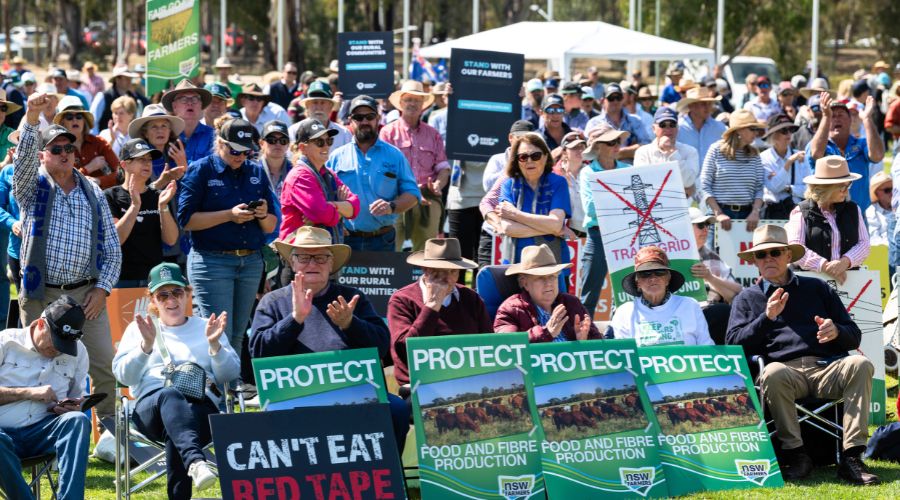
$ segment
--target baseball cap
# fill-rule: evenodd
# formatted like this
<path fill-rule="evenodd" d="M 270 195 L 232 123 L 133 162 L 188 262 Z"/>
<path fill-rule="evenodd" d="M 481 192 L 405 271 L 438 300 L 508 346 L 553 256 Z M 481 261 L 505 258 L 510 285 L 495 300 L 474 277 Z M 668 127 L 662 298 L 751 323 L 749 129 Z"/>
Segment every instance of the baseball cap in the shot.
<path fill-rule="evenodd" d="M 615 83 L 612 83 L 605 86 L 604 97 L 608 97 L 615 94 L 623 95 L 622 89 L 620 85 Z"/>
<path fill-rule="evenodd" d="M 550 78 L 545 81 L 544 86 L 546 88 L 558 88 L 559 86 L 560 80 L 555 78 Z"/>
<path fill-rule="evenodd" d="M 368 107 L 377 113 L 378 111 L 378 105 L 377 101 L 373 98 L 369 96 L 365 95 L 360 95 L 352 99 L 349 108 L 349 113 L 353 113 L 358 107 Z"/>
<path fill-rule="evenodd" d="M 865 79 L 861 79 L 855 82 L 854 82 L 851 88 L 851 92 L 854 98 L 860 97 L 863 93 L 871 90 L 868 83 Z"/>
<path fill-rule="evenodd" d="M 174 263 L 164 262 L 150 269 L 148 287 L 150 292 L 153 293 L 161 287 L 167 285 L 177 285 L 183 287 L 188 286 L 179 266 Z"/>
<path fill-rule="evenodd" d="M 231 91 L 228 86 L 217 82 L 213 82 L 205 85 L 204 87 L 213 97 L 217 97 L 223 99 L 228 100 L 232 99 L 232 95 Z"/>
<path fill-rule="evenodd" d="M 119 160 L 124 161 L 143 156 L 149 154 L 153 160 L 160 159 L 163 155 L 160 151 L 151 146 L 147 141 L 141 138 L 134 138 L 126 142 L 122 147 L 119 154 Z"/>
<path fill-rule="evenodd" d="M 53 344 L 57 351 L 72 356 L 78 356 L 77 341 L 83 336 L 83 328 L 86 318 L 82 306 L 69 295 L 62 295 L 44 309 L 42 317 L 45 321 L 50 332 Z"/>
<path fill-rule="evenodd" d="M 63 136 L 68 138 L 73 144 L 76 140 L 74 135 L 61 125 L 53 124 L 50 125 L 41 132 L 40 143 L 40 149 L 43 149 L 50 143 L 58 137 Z"/>
<path fill-rule="evenodd" d="M 581 94 L 581 87 L 575 82 L 568 82 L 560 89 L 559 93 L 563 95 L 572 94 Z"/>
<path fill-rule="evenodd" d="M 677 122 L 678 118 L 678 115 L 676 111 L 670 107 L 666 106 L 662 106 L 657 109 L 654 115 L 654 123 L 660 123 L 666 121 L 673 121 Z"/>
<path fill-rule="evenodd" d="M 308 99 L 316 98 L 327 99 L 332 99 L 333 95 L 330 86 L 325 82 L 321 80 L 314 80 L 309 86 L 305 97 Z"/>
<path fill-rule="evenodd" d="M 542 110 L 546 110 L 548 108 L 552 106 L 558 106 L 563 107 L 564 103 L 563 98 L 558 94 L 548 94 L 544 99 L 542 105 Z"/>
<path fill-rule="evenodd" d="M 699 208 L 693 207 L 689 207 L 688 211 L 689 219 L 692 224 L 697 224 L 705 222 L 710 223 L 715 223 L 716 217 L 712 215 L 707 215 L 702 212 Z"/>
<path fill-rule="evenodd" d="M 322 136 L 327 135 L 332 137 L 338 134 L 338 130 L 326 128 L 319 120 L 312 118 L 307 118 L 300 122 L 296 131 L 296 142 L 300 143 L 304 143 Z"/>
<path fill-rule="evenodd" d="M 596 100 L 594 92 L 592 88 L 588 86 L 582 86 L 581 89 L 581 96 L 583 100 Z"/>
<path fill-rule="evenodd" d="M 55 69 L 51 71 L 50 76 L 51 78 L 55 78 L 59 77 L 67 79 L 67 76 L 66 71 L 60 68 L 55 68 Z"/>
<path fill-rule="evenodd" d="M 258 150 L 258 146 L 253 138 L 258 134 L 254 126 L 247 121 L 241 118 L 237 118 L 227 122 L 222 128 L 220 132 L 220 137 L 228 142 L 229 146 L 238 151 Z"/>
<path fill-rule="evenodd" d="M 545 89 L 544 88 L 543 82 L 539 79 L 535 78 L 530 80 L 526 83 L 526 92 L 532 92 L 541 90 Z"/>
<path fill-rule="evenodd" d="M 509 133 L 513 135 L 521 135 L 530 132 L 534 132 L 536 128 L 532 122 L 528 120 L 521 119 L 514 122 L 511 127 Z"/>
<path fill-rule="evenodd" d="M 262 132 L 262 138 L 265 138 L 274 133 L 279 133 L 285 136 L 285 137 L 289 137 L 288 128 L 286 124 L 278 120 L 272 120 L 264 124 Z"/>

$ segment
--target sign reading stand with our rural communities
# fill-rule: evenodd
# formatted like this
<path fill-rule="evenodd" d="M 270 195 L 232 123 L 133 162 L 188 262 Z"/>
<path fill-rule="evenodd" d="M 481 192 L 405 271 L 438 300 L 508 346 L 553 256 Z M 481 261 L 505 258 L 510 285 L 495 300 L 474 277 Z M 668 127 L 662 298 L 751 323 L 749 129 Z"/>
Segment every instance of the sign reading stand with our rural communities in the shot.
<path fill-rule="evenodd" d="M 386 98 L 393 90 L 394 64 L 394 55 L 393 36 L 391 32 L 344 32 L 338 34 L 338 61 L 340 73 L 339 88 L 346 100 L 361 95 L 366 95 L 377 98 Z"/>
<path fill-rule="evenodd" d="M 147 95 L 152 95 L 165 89 L 171 83 L 184 78 L 192 78 L 198 74 L 200 66 L 200 35 L 199 30 L 200 0 L 148 0 L 146 4 L 146 23 Z"/>

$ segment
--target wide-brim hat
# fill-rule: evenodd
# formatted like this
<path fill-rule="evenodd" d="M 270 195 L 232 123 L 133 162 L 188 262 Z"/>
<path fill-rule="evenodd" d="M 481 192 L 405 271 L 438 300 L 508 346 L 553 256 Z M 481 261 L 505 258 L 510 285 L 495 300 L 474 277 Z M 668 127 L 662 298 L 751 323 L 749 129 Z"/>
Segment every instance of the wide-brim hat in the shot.
<path fill-rule="evenodd" d="M 209 91 L 201 87 L 197 87 L 187 79 L 182 79 L 174 89 L 166 93 L 162 97 L 161 102 L 167 112 L 173 112 L 172 102 L 181 94 L 191 92 L 198 94 L 201 99 L 201 109 L 204 109 L 208 107 L 211 101 L 212 96 Z"/>
<path fill-rule="evenodd" d="M 414 252 L 408 256 L 406 260 L 409 264 L 420 267 L 439 269 L 456 269 L 460 270 L 473 269 L 477 268 L 478 264 L 471 260 L 463 258 L 461 254 L 461 248 L 458 239 L 454 238 L 433 238 L 426 241 L 425 247 L 423 251 Z"/>
<path fill-rule="evenodd" d="M 108 80 L 110 83 L 114 83 L 115 79 L 120 76 L 124 76 L 130 78 L 136 78 L 140 76 L 139 74 L 129 71 L 128 67 L 127 65 L 123 65 L 114 67 L 111 75 Z"/>
<path fill-rule="evenodd" d="M 655 99 L 659 97 L 653 93 L 649 86 L 644 86 L 639 89 L 637 97 L 638 100 L 647 99 Z"/>
<path fill-rule="evenodd" d="M 821 185 L 838 184 L 850 182 L 860 179 L 861 175 L 850 171 L 847 161 L 842 156 L 836 155 L 829 155 L 816 160 L 814 173 L 803 178 L 805 184 Z"/>
<path fill-rule="evenodd" d="M 219 69 L 217 68 L 229 69 L 234 67 L 230 62 L 230 60 L 226 57 L 222 56 L 217 59 L 214 65 L 214 68 Z"/>
<path fill-rule="evenodd" d="M 170 127 L 173 133 L 177 136 L 185 129 L 185 123 L 181 118 L 168 114 L 162 105 L 158 104 L 150 104 L 145 107 L 140 118 L 135 119 L 130 122 L 128 128 L 128 133 L 130 137 L 135 138 L 141 137 L 140 132 L 142 127 L 147 123 L 154 120 L 163 119 L 169 121 Z"/>
<path fill-rule="evenodd" d="M 598 143 L 626 139 L 630 136 L 630 132 L 616 129 L 604 121 L 599 124 L 599 125 L 591 129 L 588 133 L 586 150 L 583 155 L 585 160 L 592 160 L 596 159 L 595 147 Z"/>
<path fill-rule="evenodd" d="M 816 86 L 814 87 L 802 88 L 798 91 L 800 95 L 807 99 L 814 95 L 820 94 L 822 92 L 827 92 L 834 100 L 837 96 L 837 92 L 826 87 L 822 86 Z"/>
<path fill-rule="evenodd" d="M 755 260 L 754 253 L 757 251 L 779 248 L 787 248 L 791 253 L 791 262 L 797 261 L 804 255 L 806 250 L 804 246 L 797 244 L 788 243 L 787 232 L 783 227 L 771 224 L 765 224 L 759 226 L 754 230 L 751 247 L 744 251 L 736 253 L 740 258 L 751 263 Z"/>
<path fill-rule="evenodd" d="M 401 104 L 402 95 L 407 94 L 417 95 L 424 98 L 422 109 L 427 109 L 434 101 L 434 95 L 424 91 L 424 87 L 421 82 L 413 80 L 406 80 L 402 85 L 400 89 L 392 93 L 389 98 L 389 102 L 397 109 L 402 109 Z"/>
<path fill-rule="evenodd" d="M 712 103 L 721 101 L 722 97 L 720 96 L 713 96 L 711 91 L 708 87 L 698 86 L 689 89 L 686 93 L 685 97 L 677 102 L 676 106 L 676 110 L 680 113 L 686 112 L 687 108 L 692 104 L 699 102 L 705 102 Z"/>
<path fill-rule="evenodd" d="M 275 239 L 274 244 L 277 251 L 286 262 L 290 263 L 290 257 L 292 250 L 296 248 L 307 249 L 327 249 L 333 254 L 333 261 L 331 273 L 335 273 L 348 262 L 351 254 L 351 249 L 348 245 L 332 243 L 331 236 L 329 232 L 323 229 L 311 226 L 302 226 L 283 239 Z"/>
<path fill-rule="evenodd" d="M 86 125 L 86 130 L 93 129 L 94 117 L 92 113 L 84 108 L 81 100 L 76 96 L 71 96 L 67 95 L 61 99 L 57 106 L 57 112 L 53 119 L 53 123 L 58 124 L 62 121 L 63 116 L 67 113 L 78 113 L 83 115 Z"/>
<path fill-rule="evenodd" d="M 768 122 L 766 131 L 762 138 L 767 139 L 775 133 L 784 129 L 790 129 L 791 133 L 796 132 L 799 128 L 787 115 L 779 114 L 770 118 Z"/>
<path fill-rule="evenodd" d="M 755 127 L 763 129 L 764 125 L 759 122 L 751 111 L 744 109 L 740 109 L 731 113 L 729 117 L 729 126 L 725 131 L 722 136 L 724 142 L 727 142 L 732 134 L 742 129 Z"/>
<path fill-rule="evenodd" d="M 670 267 L 668 258 L 665 252 L 660 248 L 656 246 L 648 246 L 640 249 L 635 256 L 634 261 L 634 271 L 623 277 L 621 284 L 624 291 L 630 295 L 637 297 L 641 296 L 641 292 L 638 288 L 636 282 L 636 277 L 639 272 L 653 270 L 667 270 L 671 273 L 667 291 L 674 293 L 684 285 L 685 279 L 683 275 L 678 271 Z"/>
<path fill-rule="evenodd" d="M 571 263 L 558 264 L 556 259 L 551 249 L 545 244 L 535 245 L 525 247 L 521 253 L 520 262 L 509 266 L 505 272 L 507 276 L 522 274 L 537 276 L 545 276 L 554 274 L 572 266 Z"/>
<path fill-rule="evenodd" d="M 876 191 L 883 185 L 890 182 L 892 183 L 892 179 L 890 175 L 883 171 L 878 171 L 870 180 L 869 192 L 870 196 L 870 200 L 873 204 L 877 202 Z"/>
<path fill-rule="evenodd" d="M 13 113 L 23 108 L 22 106 L 13 102 L 7 100 L 7 95 L 6 90 L 0 89 L 0 104 L 5 104 L 7 107 L 7 114 Z"/>

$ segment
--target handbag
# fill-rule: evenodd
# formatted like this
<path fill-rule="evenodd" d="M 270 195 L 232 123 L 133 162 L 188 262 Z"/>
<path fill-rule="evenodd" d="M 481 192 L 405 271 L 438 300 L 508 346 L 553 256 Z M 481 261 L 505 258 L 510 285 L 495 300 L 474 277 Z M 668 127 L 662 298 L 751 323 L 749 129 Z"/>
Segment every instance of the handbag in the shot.
<path fill-rule="evenodd" d="M 164 387 L 173 387 L 189 400 L 195 402 L 202 402 L 206 396 L 207 374 L 203 367 L 193 362 L 187 361 L 177 365 L 173 362 L 165 344 L 158 322 L 158 318 L 151 316 L 156 332 L 155 342 L 164 363 L 164 367 L 162 371 L 165 380 Z"/>

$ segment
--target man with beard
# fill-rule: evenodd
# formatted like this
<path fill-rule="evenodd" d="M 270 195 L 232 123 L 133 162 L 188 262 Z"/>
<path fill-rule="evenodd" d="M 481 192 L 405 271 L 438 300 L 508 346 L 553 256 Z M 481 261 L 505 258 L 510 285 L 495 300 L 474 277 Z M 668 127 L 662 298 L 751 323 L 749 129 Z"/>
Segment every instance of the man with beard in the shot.
<path fill-rule="evenodd" d="M 403 153 L 392 145 L 379 139 L 377 127 L 379 122 L 378 105 L 374 98 L 361 94 L 352 100 L 349 107 L 352 123 L 353 138 L 351 142 L 333 151 L 326 165 L 359 198 L 360 210 L 357 218 L 345 221 L 348 234 L 343 242 L 356 251 L 394 251 L 396 238 L 395 223 L 398 216 L 416 205 L 421 196 L 415 177 Z"/>
<path fill-rule="evenodd" d="M 330 148 L 331 153 L 340 147 L 351 142 L 353 136 L 350 131 L 341 125 L 331 120 L 331 116 L 335 105 L 331 88 L 325 81 L 317 80 L 310 84 L 304 98 L 300 101 L 300 105 L 306 110 L 306 117 L 315 119 L 327 126 L 327 129 L 336 131 L 332 136 L 334 141 Z M 295 144 L 300 121 L 290 126 L 288 130 L 291 142 Z"/>

